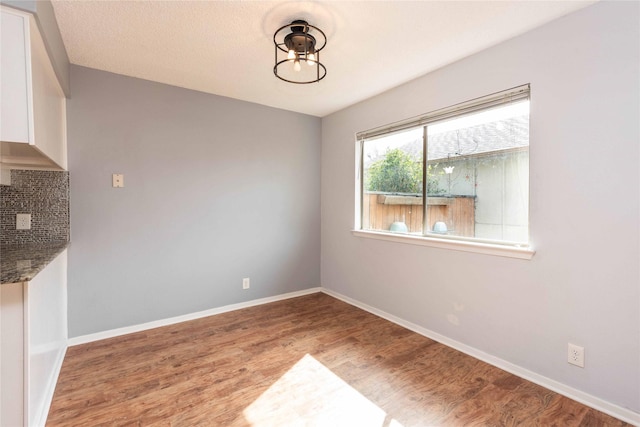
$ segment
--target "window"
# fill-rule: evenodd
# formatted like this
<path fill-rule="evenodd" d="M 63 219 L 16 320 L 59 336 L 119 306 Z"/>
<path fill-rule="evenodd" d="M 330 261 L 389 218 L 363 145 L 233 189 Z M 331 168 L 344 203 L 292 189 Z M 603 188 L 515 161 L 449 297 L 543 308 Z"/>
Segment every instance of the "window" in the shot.
<path fill-rule="evenodd" d="M 526 247 L 529 241 L 529 86 L 527 85 L 471 101 L 405 121 L 357 134 L 359 156 L 358 186 L 360 196 L 357 229 L 372 232 Z"/>

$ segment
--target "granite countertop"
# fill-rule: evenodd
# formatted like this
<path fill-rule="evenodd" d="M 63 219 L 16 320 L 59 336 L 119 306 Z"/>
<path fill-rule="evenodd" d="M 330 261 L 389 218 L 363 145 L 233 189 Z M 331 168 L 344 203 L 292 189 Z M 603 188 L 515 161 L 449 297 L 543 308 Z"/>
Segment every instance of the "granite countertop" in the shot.
<path fill-rule="evenodd" d="M 45 267 L 59 255 L 62 251 L 68 247 L 69 243 L 65 242 L 63 243 L 20 246 L 0 246 L 0 283 L 4 284 L 30 281 Z"/>

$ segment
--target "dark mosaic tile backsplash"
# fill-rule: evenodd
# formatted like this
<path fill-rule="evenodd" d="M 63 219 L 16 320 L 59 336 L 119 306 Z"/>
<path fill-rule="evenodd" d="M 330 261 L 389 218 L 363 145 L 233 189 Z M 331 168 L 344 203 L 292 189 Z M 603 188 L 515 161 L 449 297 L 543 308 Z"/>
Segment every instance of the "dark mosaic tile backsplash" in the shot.
<path fill-rule="evenodd" d="M 22 245 L 69 242 L 69 173 L 58 171 L 11 170 L 11 186 L 0 186 L 0 245 Z M 16 230 L 16 217 L 17 213 L 31 213 L 31 230 Z"/>

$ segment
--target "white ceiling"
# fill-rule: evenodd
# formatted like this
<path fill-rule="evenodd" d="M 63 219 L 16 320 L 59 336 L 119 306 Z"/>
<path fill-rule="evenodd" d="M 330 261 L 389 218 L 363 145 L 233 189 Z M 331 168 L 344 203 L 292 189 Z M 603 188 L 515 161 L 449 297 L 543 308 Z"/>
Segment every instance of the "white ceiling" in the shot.
<path fill-rule="evenodd" d="M 238 1 L 135 1 L 53 0 L 53 7 L 71 63 L 102 70 L 322 117 L 541 25 L 592 3 L 593 1 Z M 321 58 L 328 70 L 327 77 L 318 84 L 296 85 L 280 81 L 273 75 L 274 57 L 273 32 L 294 19 L 304 19 L 323 30 L 329 39 Z"/>

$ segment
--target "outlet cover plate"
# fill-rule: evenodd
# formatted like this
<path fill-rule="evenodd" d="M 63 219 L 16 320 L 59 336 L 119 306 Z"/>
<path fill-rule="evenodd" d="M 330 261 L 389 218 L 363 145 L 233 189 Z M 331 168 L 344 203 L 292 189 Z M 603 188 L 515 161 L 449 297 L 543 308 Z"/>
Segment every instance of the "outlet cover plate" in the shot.
<path fill-rule="evenodd" d="M 31 214 L 27 213 L 25 214 L 17 214 L 16 217 L 16 230 L 30 230 L 31 228 Z"/>
<path fill-rule="evenodd" d="M 579 367 L 584 368 L 585 364 L 584 359 L 584 347 L 578 346 L 574 344 L 568 343 L 568 363 L 572 364 Z"/>

